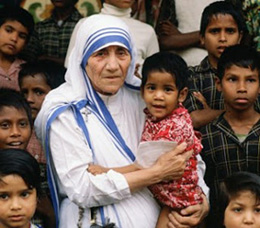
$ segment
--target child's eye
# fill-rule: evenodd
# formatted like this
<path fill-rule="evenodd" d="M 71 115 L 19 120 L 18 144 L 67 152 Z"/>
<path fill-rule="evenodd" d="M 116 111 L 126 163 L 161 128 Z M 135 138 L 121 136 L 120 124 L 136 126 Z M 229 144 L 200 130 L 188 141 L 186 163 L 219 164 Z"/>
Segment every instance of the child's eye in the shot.
<path fill-rule="evenodd" d="M 10 126 L 11 125 L 7 122 L 2 122 L 1 124 L 0 122 L 0 127 L 3 129 L 8 129 Z"/>
<path fill-rule="evenodd" d="M 233 211 L 237 213 L 241 212 L 242 210 L 242 208 L 234 208 Z"/>
<path fill-rule="evenodd" d="M 213 34 L 217 34 L 219 31 L 219 29 L 218 28 L 214 28 L 208 31 Z"/>
<path fill-rule="evenodd" d="M 233 28 L 227 28 L 226 31 L 227 33 L 232 34 L 236 32 L 237 31 Z"/>
<path fill-rule="evenodd" d="M 173 88 L 169 87 L 167 87 L 164 89 L 166 92 L 170 92 L 173 91 Z"/>
<path fill-rule="evenodd" d="M 30 191 L 25 191 L 21 193 L 21 197 L 24 198 L 28 198 L 30 194 Z"/>
<path fill-rule="evenodd" d="M 236 78 L 231 77 L 227 79 L 229 82 L 233 82 L 236 81 Z"/>
<path fill-rule="evenodd" d="M 256 82 L 256 79 L 252 78 L 248 79 L 247 81 L 251 83 Z"/>
<path fill-rule="evenodd" d="M 5 30 L 7 33 L 12 33 L 13 32 L 13 28 L 9 26 L 7 26 L 6 25 Z"/>
<path fill-rule="evenodd" d="M 255 208 L 255 212 L 258 213 L 260 213 L 260 208 Z"/>
<path fill-rule="evenodd" d="M 24 120 L 19 122 L 19 126 L 22 128 L 26 128 L 29 124 L 27 120 Z"/>
<path fill-rule="evenodd" d="M 9 194 L 2 193 L 4 194 L 0 194 L 0 200 L 7 200 L 9 196 L 7 195 Z"/>
<path fill-rule="evenodd" d="M 19 37 L 24 40 L 27 40 L 28 35 L 24 33 L 19 33 Z"/>
<path fill-rule="evenodd" d="M 151 85 L 149 85 L 145 87 L 147 88 L 145 89 L 150 90 L 155 90 L 155 86 Z"/>
<path fill-rule="evenodd" d="M 35 91 L 36 95 L 41 96 L 46 93 L 43 92 L 45 91 L 43 91 L 39 89 L 38 89 L 36 90 Z"/>

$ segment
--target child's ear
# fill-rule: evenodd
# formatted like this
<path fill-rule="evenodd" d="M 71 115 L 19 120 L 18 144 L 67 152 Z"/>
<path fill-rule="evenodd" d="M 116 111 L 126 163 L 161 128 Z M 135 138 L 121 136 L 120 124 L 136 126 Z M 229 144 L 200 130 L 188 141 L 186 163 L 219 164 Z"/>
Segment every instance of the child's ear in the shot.
<path fill-rule="evenodd" d="M 239 38 L 238 43 L 239 45 L 243 37 L 244 33 L 242 31 L 239 33 Z"/>
<path fill-rule="evenodd" d="M 188 89 L 189 88 L 185 87 L 179 92 L 178 101 L 180 103 L 184 102 L 188 94 Z"/>
<path fill-rule="evenodd" d="M 200 36 L 200 40 L 201 46 L 204 46 L 205 44 L 205 37 L 200 34 L 199 38 Z"/>
<path fill-rule="evenodd" d="M 218 91 L 221 92 L 222 91 L 221 82 L 221 81 L 218 76 L 217 78 L 216 76 L 215 80 L 215 84 Z"/>

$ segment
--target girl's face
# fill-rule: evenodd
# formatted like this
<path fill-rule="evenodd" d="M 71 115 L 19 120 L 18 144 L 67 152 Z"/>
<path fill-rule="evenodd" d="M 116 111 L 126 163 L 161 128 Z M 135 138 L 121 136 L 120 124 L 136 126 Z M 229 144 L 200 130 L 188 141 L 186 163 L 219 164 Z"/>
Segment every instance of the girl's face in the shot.
<path fill-rule="evenodd" d="M 245 228 L 243 227 L 252 228 L 259 228 L 260 226 L 260 202 L 256 201 L 256 198 L 254 194 L 253 195 L 251 191 L 245 191 L 241 192 L 236 196 L 231 199 L 228 206 L 227 207 L 224 214 L 224 224 L 226 228 Z"/>
<path fill-rule="evenodd" d="M 37 196 L 35 188 L 29 189 L 25 182 L 20 176 L 16 175 L 8 175 L 1 178 L 0 185 L 0 228 L 29 228 L 30 221 L 35 212 L 37 203 Z"/>
<path fill-rule="evenodd" d="M 20 52 L 21 52 L 25 45 L 28 38 L 28 31 L 22 24 L 17 21 L 11 21 L 9 20 L 0 26 L 0 54 L 6 56 L 12 56 L 16 55 Z"/>
<path fill-rule="evenodd" d="M 173 110 L 177 108 L 178 103 L 182 102 L 186 99 L 187 93 L 187 88 L 182 89 L 180 92 L 176 86 L 175 79 L 170 73 L 164 72 L 154 71 L 156 72 L 151 72 L 148 76 L 147 81 L 142 91 L 143 98 L 150 113 L 158 120 L 160 120 L 171 114 Z"/>
<path fill-rule="evenodd" d="M 0 149 L 11 148 L 25 149 L 26 148 L 30 138 L 31 134 L 31 128 L 26 111 L 24 110 L 17 109 L 14 107 L 5 106 L 0 109 Z"/>
<path fill-rule="evenodd" d="M 36 74 L 32 76 L 30 75 L 26 76 L 22 79 L 20 87 L 21 91 L 31 107 L 33 121 L 37 116 L 37 115 L 40 110 L 45 97 L 49 92 L 51 88 L 47 83 L 45 76 L 42 74 Z"/>

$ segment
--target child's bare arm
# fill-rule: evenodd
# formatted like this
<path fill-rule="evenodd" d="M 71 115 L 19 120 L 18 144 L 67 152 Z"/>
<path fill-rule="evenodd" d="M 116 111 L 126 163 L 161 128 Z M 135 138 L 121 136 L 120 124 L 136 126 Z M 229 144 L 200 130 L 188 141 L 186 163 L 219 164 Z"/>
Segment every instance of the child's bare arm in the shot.
<path fill-rule="evenodd" d="M 127 166 L 119 167 L 109 168 L 97 165 L 90 164 L 87 170 L 89 170 L 87 171 L 94 175 L 105 173 L 109 171 L 111 169 L 115 171 L 123 174 L 125 173 L 129 173 L 135 171 L 140 170 L 141 168 L 134 164 L 132 164 Z"/>

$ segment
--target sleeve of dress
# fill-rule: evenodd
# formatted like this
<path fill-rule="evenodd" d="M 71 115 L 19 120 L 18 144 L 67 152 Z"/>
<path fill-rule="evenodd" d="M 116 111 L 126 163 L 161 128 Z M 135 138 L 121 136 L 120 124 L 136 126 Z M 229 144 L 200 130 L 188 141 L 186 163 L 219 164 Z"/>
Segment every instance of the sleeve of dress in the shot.
<path fill-rule="evenodd" d="M 209 202 L 209 189 L 204 180 L 204 178 L 206 167 L 205 163 L 202 159 L 199 153 L 196 157 L 197 159 L 197 168 L 199 180 L 198 179 L 198 184 L 201 188 L 206 197 L 207 197 L 207 198 Z"/>
<path fill-rule="evenodd" d="M 125 177 L 121 174 L 111 170 L 107 173 L 94 176 L 87 171 L 88 164 L 92 163 L 93 161 L 92 153 L 85 138 L 80 128 L 77 124 L 72 114 L 68 111 L 63 113 L 52 123 L 50 131 L 50 145 L 52 158 L 58 179 L 60 190 L 65 195 L 72 201 L 81 206 L 91 207 L 110 204 L 118 202 L 123 199 L 130 197 L 131 195 L 129 187 Z"/>

